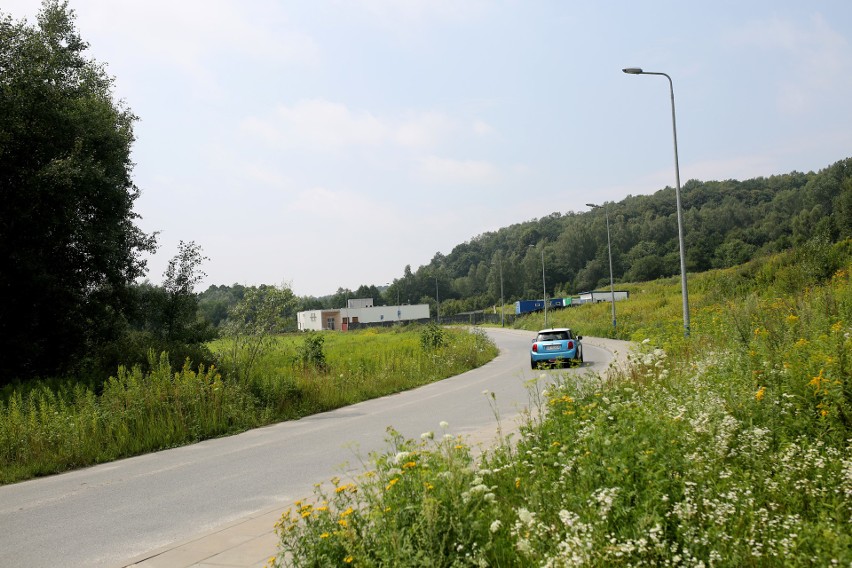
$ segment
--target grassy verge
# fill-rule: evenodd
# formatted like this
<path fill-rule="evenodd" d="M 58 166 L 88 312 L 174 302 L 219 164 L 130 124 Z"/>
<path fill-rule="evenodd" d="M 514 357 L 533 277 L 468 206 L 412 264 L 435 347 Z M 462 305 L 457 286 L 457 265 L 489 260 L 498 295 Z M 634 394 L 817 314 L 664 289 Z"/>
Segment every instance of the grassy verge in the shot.
<path fill-rule="evenodd" d="M 496 348 L 483 334 L 457 329 L 405 328 L 322 335 L 323 364 L 304 358 L 306 335 L 289 335 L 276 338 L 275 348 L 257 362 L 248 379 L 236 380 L 214 368 L 194 368 L 188 363 L 179 371 L 173 372 L 167 355 L 151 356 L 150 371 L 122 368 L 104 384 L 100 392 L 72 381 L 49 384 L 36 384 L 11 392 L 0 403 L 0 483 L 8 483 L 229 434 L 281 420 L 297 418 L 436 381 L 484 364 L 496 355 Z"/>
<path fill-rule="evenodd" d="M 801 252 L 692 278 L 693 330 L 690 340 L 682 338 L 678 281 L 642 284 L 623 306 L 624 332 L 640 342 L 631 365 L 605 382 L 567 376 L 536 387 L 545 412 L 528 421 L 516 443 L 503 445 L 474 460 L 464 440 L 451 435 L 447 424 L 437 439 L 405 440 L 391 432 L 387 451 L 372 456 L 371 469 L 358 478 L 320 487 L 311 500 L 299 503 L 280 520 L 281 553 L 273 564 L 299 566 L 849 566 L 852 559 L 852 288 L 848 248 L 829 248 L 822 253 L 835 256 L 834 264 L 819 263 L 816 271 L 803 271 Z M 563 323 L 593 335 L 611 326 L 607 305 L 562 311 Z"/>

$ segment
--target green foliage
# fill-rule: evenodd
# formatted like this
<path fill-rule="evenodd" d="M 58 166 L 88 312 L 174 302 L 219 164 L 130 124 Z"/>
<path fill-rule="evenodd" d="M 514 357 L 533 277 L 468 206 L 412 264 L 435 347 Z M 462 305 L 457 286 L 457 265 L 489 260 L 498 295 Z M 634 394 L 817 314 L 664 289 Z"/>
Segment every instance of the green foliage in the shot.
<path fill-rule="evenodd" d="M 199 267 L 208 258 L 203 255 L 201 247 L 194 242 L 187 243 L 180 241 L 178 254 L 169 261 L 162 288 L 165 293 L 165 301 L 162 307 L 162 316 L 157 331 L 166 341 L 192 344 L 211 339 L 205 332 L 204 321 L 197 318 L 198 306 L 198 298 L 194 287 L 207 276 Z"/>
<path fill-rule="evenodd" d="M 156 355 L 151 351 L 148 364 L 150 371 L 145 373 L 139 366 L 130 369 L 123 367 L 104 384 L 100 394 L 83 385 L 67 382 L 54 389 L 36 382 L 30 389 L 15 390 L 0 406 L 0 482 L 6 483 L 35 475 L 46 474 L 197 441 L 231 432 L 252 423 L 252 401 L 239 386 L 224 380 L 215 367 L 191 369 L 188 362 L 177 372 L 172 372 L 167 354 Z"/>
<path fill-rule="evenodd" d="M 319 332 L 306 332 L 302 348 L 299 354 L 299 358 L 301 363 L 304 368 L 309 368 L 318 371 L 325 371 L 327 368 L 327 364 L 323 345 L 325 337 Z"/>
<path fill-rule="evenodd" d="M 139 194 L 131 179 L 134 114 L 112 96 L 113 79 L 106 73 L 104 66 L 86 57 L 87 45 L 75 31 L 74 15 L 65 2 L 46 0 L 34 28 L 0 13 L 0 188 L 3 205 L 0 209 L 0 285 L 4 298 L 0 311 L 0 383 L 79 368 L 86 357 L 97 353 L 99 347 L 120 337 L 125 330 L 124 317 L 130 303 L 128 285 L 144 273 L 143 252 L 153 252 L 155 241 L 135 227 L 133 205 Z"/>
<path fill-rule="evenodd" d="M 435 323 L 431 322 L 423 327 L 420 334 L 420 340 L 421 348 L 427 352 L 432 352 L 439 349 L 444 346 L 446 341 L 444 329 Z"/>

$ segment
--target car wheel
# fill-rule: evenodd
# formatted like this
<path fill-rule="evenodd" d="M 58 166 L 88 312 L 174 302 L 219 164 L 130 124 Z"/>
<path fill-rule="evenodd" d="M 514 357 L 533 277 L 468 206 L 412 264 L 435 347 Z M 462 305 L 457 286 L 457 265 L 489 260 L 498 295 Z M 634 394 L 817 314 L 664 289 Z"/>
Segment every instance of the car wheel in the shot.
<path fill-rule="evenodd" d="M 537 368 L 537 364 L 532 358 L 530 362 L 531 364 L 531 369 L 535 370 Z"/>

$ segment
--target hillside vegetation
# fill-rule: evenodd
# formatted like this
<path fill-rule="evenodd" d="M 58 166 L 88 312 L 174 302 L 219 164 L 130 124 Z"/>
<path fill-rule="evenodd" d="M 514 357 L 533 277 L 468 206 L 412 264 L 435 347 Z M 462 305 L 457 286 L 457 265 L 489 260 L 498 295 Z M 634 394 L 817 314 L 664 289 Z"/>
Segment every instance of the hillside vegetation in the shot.
<path fill-rule="evenodd" d="M 518 440 L 506 440 L 477 459 L 463 438 L 452 435 L 452 425 L 440 424 L 440 434 L 425 433 L 421 440 L 406 440 L 391 431 L 387 451 L 372 455 L 371 469 L 355 479 L 333 479 L 284 515 L 280 521 L 281 553 L 274 564 L 293 566 L 813 566 L 850 565 L 852 557 L 852 240 L 835 245 L 814 239 L 798 249 L 732 268 L 712 271 L 690 278 L 694 331 L 689 339 L 682 336 L 679 282 L 675 279 L 630 285 L 631 300 L 619 303 L 619 321 L 640 345 L 627 368 L 613 369 L 608 378 L 546 375 L 531 387 L 532 412 Z M 608 305 L 593 305 L 554 312 L 556 323 L 601 336 L 611 324 Z M 524 325 L 532 330 L 541 324 L 533 316 Z"/>

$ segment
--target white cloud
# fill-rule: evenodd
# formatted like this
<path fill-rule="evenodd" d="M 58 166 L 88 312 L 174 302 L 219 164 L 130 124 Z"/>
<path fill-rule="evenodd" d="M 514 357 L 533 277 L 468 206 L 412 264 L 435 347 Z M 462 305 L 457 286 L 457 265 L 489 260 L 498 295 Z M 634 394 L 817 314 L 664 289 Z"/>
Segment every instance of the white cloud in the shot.
<path fill-rule="evenodd" d="M 242 120 L 242 128 L 245 133 L 277 147 L 296 148 L 310 148 L 316 150 L 331 150 L 346 146 L 388 144 L 411 148 L 432 148 L 451 138 L 458 129 L 454 120 L 438 111 L 411 113 L 401 119 L 376 115 L 370 112 L 352 110 L 343 104 L 319 99 L 301 100 L 293 105 L 279 105 L 270 116 L 263 118 L 253 116 Z"/>
<path fill-rule="evenodd" d="M 487 161 L 467 160 L 457 160 L 442 158 L 434 156 L 430 156 L 420 160 L 419 167 L 419 173 L 429 181 L 433 182 L 453 184 L 489 184 L 498 181 L 501 174 L 495 165 Z"/>
<path fill-rule="evenodd" d="M 388 138 L 388 127 L 369 112 L 352 112 L 344 105 L 321 100 L 307 100 L 290 107 L 280 105 L 276 110 L 273 118 L 281 136 L 291 141 L 297 141 L 302 145 L 307 144 L 316 147 L 325 148 L 357 144 L 376 144 Z"/>
<path fill-rule="evenodd" d="M 456 125 L 451 119 L 442 113 L 431 111 L 410 117 L 394 127 L 396 141 L 405 146 L 420 147 L 432 147 L 451 136 L 456 129 Z"/>
<path fill-rule="evenodd" d="M 401 218 L 397 211 L 385 203 L 377 201 L 363 194 L 345 190 L 332 190 L 325 187 L 314 187 L 301 192 L 288 207 L 289 211 L 312 215 L 317 220 L 321 219 L 323 223 L 332 223 L 336 226 L 344 226 L 348 223 L 368 223 L 365 228 L 370 232 L 375 232 L 377 223 L 396 224 L 396 220 Z"/>

